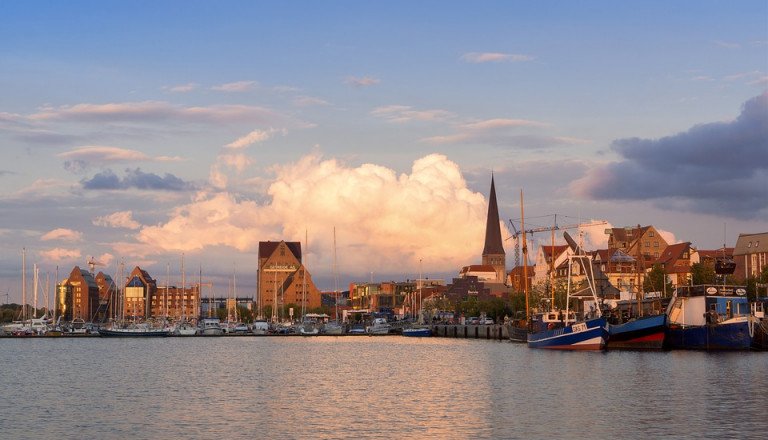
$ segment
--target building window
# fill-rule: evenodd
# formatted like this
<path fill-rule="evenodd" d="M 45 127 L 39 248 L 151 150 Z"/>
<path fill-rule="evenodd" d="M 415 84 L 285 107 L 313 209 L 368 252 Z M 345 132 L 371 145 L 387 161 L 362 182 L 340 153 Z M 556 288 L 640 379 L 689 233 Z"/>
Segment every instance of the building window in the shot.
<path fill-rule="evenodd" d="M 659 253 L 657 252 L 654 253 L 654 258 L 658 258 L 659 257 Z"/>
<path fill-rule="evenodd" d="M 655 241 L 657 242 L 654 242 L 654 247 L 657 248 L 659 247 L 659 242 Z"/>
<path fill-rule="evenodd" d="M 649 231 L 649 237 L 652 237 L 650 238 L 654 237 L 654 231 Z"/>
<path fill-rule="evenodd" d="M 645 247 L 648 248 L 650 247 L 650 242 L 648 241 L 645 242 Z"/>

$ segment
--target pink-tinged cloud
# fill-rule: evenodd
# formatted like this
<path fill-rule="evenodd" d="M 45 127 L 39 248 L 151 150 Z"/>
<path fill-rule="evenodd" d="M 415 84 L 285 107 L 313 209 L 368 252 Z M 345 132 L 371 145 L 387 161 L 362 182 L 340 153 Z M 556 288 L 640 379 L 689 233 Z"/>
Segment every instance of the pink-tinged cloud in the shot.
<path fill-rule="evenodd" d="M 374 109 L 371 113 L 375 116 L 383 118 L 390 122 L 396 122 L 398 123 L 414 121 L 445 121 L 454 118 L 455 114 L 449 111 L 437 109 L 427 110 L 414 110 L 411 106 L 393 105 L 392 106 L 382 107 Z"/>
<path fill-rule="evenodd" d="M 183 93 L 192 91 L 198 88 L 199 88 L 200 85 L 196 83 L 187 83 L 187 84 L 179 86 L 171 87 L 167 88 L 169 92 L 174 93 Z"/>
<path fill-rule="evenodd" d="M 344 79 L 344 83 L 349 84 L 355 87 L 364 87 L 378 84 L 380 83 L 380 79 L 368 77 L 348 77 Z"/>
<path fill-rule="evenodd" d="M 120 211 L 109 215 L 98 217 L 92 222 L 94 225 L 106 227 L 119 228 L 137 229 L 142 225 L 132 218 L 132 211 Z"/>
<path fill-rule="evenodd" d="M 58 264 L 61 264 L 65 262 L 71 262 L 79 260 L 83 257 L 80 249 L 62 248 L 55 248 L 50 250 L 40 252 L 40 255 L 45 262 L 54 262 Z"/>
<path fill-rule="evenodd" d="M 245 122 L 254 123 L 284 120 L 284 116 L 277 112 L 261 107 L 241 105 L 218 105 L 207 107 L 182 107 L 164 102 L 147 101 L 143 102 L 114 103 L 110 104 L 81 104 L 56 108 L 48 107 L 28 116 L 29 120 L 41 122 L 129 122 L 160 123 L 170 121 L 175 121 L 195 123 L 230 123 Z"/>
<path fill-rule="evenodd" d="M 331 104 L 329 102 L 318 98 L 307 96 L 300 96 L 295 98 L 294 98 L 292 102 L 294 106 L 301 107 L 306 107 L 327 106 Z"/>
<path fill-rule="evenodd" d="M 57 240 L 61 241 L 72 242 L 77 242 L 82 241 L 83 233 L 78 231 L 76 231 L 69 229 L 59 228 L 51 231 L 45 234 L 41 237 L 41 241 Z"/>
<path fill-rule="evenodd" d="M 239 82 L 234 82 L 212 87 L 212 90 L 228 92 L 243 92 L 257 89 L 259 84 L 255 81 L 237 81 Z"/>
<path fill-rule="evenodd" d="M 467 124 L 462 127 L 469 130 L 489 130 L 524 127 L 547 127 L 549 124 L 536 121 L 517 119 L 493 119 Z"/>
<path fill-rule="evenodd" d="M 466 54 L 461 57 L 462 60 L 469 63 L 484 63 L 491 62 L 495 63 L 506 62 L 518 62 L 529 61 L 533 59 L 533 57 L 526 55 L 495 53 L 490 53 L 472 52 Z"/>
<path fill-rule="evenodd" d="M 177 157 L 159 156 L 153 157 L 139 151 L 107 146 L 84 146 L 73 150 L 61 153 L 56 156 L 74 160 L 82 160 L 92 162 L 100 162 L 104 163 L 115 162 L 140 161 L 171 162 L 183 161 L 184 159 Z"/>

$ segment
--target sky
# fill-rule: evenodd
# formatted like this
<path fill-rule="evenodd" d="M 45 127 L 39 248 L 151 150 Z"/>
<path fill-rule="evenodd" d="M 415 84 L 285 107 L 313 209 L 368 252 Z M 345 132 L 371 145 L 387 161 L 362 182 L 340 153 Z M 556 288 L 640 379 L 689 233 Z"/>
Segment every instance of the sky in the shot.
<path fill-rule="evenodd" d="M 220 296 L 236 285 L 238 297 L 255 294 L 258 241 L 301 241 L 306 265 L 320 290 L 345 289 L 350 282 L 440 278 L 450 282 L 464 265 L 480 264 L 491 177 L 495 181 L 509 271 L 514 265 L 514 228 L 520 229 L 522 191 L 526 229 L 606 222 L 579 230 L 588 251 L 607 246 L 606 228 L 653 224 L 671 242 L 689 242 L 700 250 L 734 246 L 739 233 L 768 232 L 768 4 L 764 1 L 615 2 L 611 1 L 290 1 L 76 1 L 0 1 L 0 144 L 5 157 L 0 166 L 0 302 L 21 302 L 25 271 L 28 298 L 33 296 L 34 266 L 38 268 L 38 298 L 92 257 L 97 269 L 117 278 L 121 265 L 146 269 L 160 283 L 181 284 L 183 260 L 186 282 L 201 275 Z M 552 239 L 548 232 L 531 234 L 531 252 Z"/>

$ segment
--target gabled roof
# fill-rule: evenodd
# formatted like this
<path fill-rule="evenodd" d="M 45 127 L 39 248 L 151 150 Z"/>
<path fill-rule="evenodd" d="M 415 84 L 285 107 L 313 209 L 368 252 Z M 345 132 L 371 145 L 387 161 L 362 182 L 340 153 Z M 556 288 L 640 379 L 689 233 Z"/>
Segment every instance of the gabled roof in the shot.
<path fill-rule="evenodd" d="M 612 234 L 614 238 L 614 241 L 621 242 L 632 242 L 643 236 L 651 226 L 643 226 L 638 225 L 637 227 L 623 228 L 611 228 L 610 234 Z"/>
<path fill-rule="evenodd" d="M 482 272 L 495 273 L 495 269 L 494 266 L 490 265 L 472 265 L 468 266 L 464 266 L 461 271 L 461 273 L 478 272 Z"/>
<path fill-rule="evenodd" d="M 659 258 L 654 264 L 664 264 L 665 270 L 668 274 L 675 273 L 684 273 L 690 271 L 690 265 L 681 265 L 677 264 L 682 258 L 683 253 L 686 251 L 690 251 L 691 242 L 685 242 L 681 243 L 678 243 L 667 246 L 667 247 Z M 690 259 L 690 252 L 689 257 Z"/>
<path fill-rule="evenodd" d="M 268 241 L 266 242 L 259 242 L 259 248 L 258 252 L 259 258 L 267 258 L 272 255 L 281 243 L 285 243 L 286 246 L 289 250 L 295 257 L 298 261 L 302 261 L 301 254 L 301 242 L 288 242 L 282 241 L 276 242 Z"/>
<path fill-rule="evenodd" d="M 616 249 L 611 256 L 610 259 L 611 262 L 624 263 L 631 263 L 637 260 L 619 249 Z"/>
<path fill-rule="evenodd" d="M 740 234 L 737 241 L 733 254 L 735 256 L 759 253 L 768 253 L 768 232 L 763 233 L 751 234 Z"/>
<path fill-rule="evenodd" d="M 549 257 L 553 255 L 556 257 L 560 255 L 568 249 L 569 245 L 556 245 L 554 246 L 550 245 L 548 246 L 540 246 L 545 257 Z"/>

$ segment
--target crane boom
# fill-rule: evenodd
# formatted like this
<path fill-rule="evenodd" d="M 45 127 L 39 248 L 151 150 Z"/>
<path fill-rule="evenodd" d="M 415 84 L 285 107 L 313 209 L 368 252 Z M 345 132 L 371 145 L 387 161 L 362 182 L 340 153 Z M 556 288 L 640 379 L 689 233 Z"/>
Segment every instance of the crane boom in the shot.
<path fill-rule="evenodd" d="M 519 242 L 518 237 L 524 233 L 529 234 L 548 231 L 554 233 L 554 231 L 561 230 L 574 229 L 602 225 L 607 224 L 607 221 L 599 220 L 587 223 L 581 223 L 562 226 L 556 225 L 549 227 L 541 227 L 524 230 L 518 230 L 515 225 L 512 219 L 508 220 L 514 232 L 511 237 L 515 240 L 515 267 L 519 266 L 520 262 L 519 257 Z"/>

